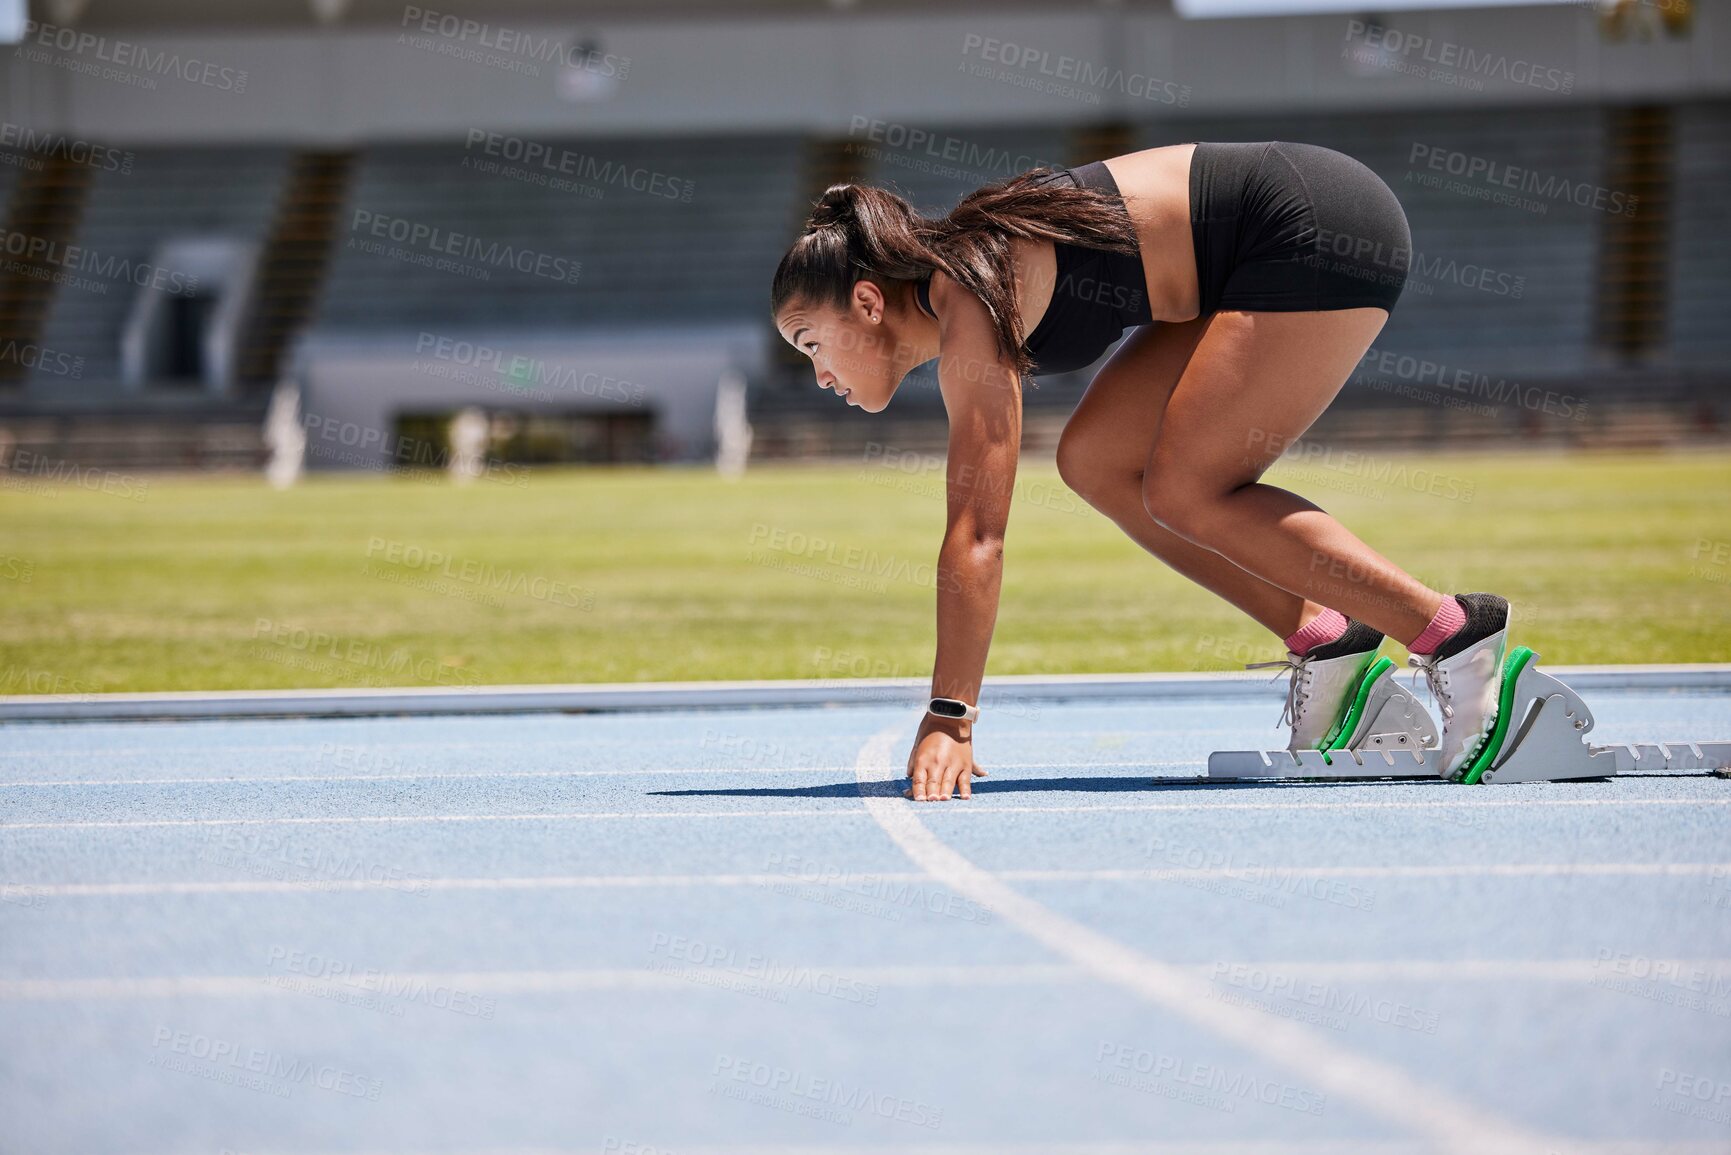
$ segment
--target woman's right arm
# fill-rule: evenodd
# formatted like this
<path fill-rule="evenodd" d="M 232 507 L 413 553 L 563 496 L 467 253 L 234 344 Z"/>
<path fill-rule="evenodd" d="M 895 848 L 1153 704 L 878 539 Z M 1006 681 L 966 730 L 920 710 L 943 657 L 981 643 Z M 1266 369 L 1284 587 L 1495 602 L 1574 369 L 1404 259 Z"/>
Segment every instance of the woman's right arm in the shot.
<path fill-rule="evenodd" d="M 946 526 L 937 566 L 937 646 L 931 693 L 977 704 L 999 603 L 1004 542 L 1021 440 L 1021 380 L 999 354 L 995 327 L 980 300 L 942 276 L 934 279 L 933 305 L 940 318 L 939 384 L 949 419 Z M 953 790 L 969 798 L 972 775 L 985 773 L 973 765 L 971 723 L 926 715 L 908 765 L 915 800 L 947 800 Z"/>

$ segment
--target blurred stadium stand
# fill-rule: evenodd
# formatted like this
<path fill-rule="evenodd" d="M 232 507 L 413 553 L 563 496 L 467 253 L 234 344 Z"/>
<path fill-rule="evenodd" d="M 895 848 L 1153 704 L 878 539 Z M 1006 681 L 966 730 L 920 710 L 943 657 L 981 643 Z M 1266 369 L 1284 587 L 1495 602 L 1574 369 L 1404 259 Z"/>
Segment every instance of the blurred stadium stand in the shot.
<path fill-rule="evenodd" d="M 0 293 L 0 442 L 72 461 L 139 467 L 257 466 L 265 455 L 259 427 L 273 388 L 293 382 L 308 422 L 366 427 L 369 449 L 309 456 L 311 466 L 388 467 L 398 434 L 472 405 L 497 415 L 522 453 L 524 422 L 542 431 L 534 460 L 705 460 L 714 450 L 709 418 L 720 376 L 746 375 L 755 458 L 856 452 L 873 440 L 942 450 L 943 410 L 930 369 L 915 374 L 882 416 L 853 412 L 813 386 L 809 365 L 775 337 L 766 313 L 769 276 L 814 196 L 837 179 L 889 185 L 936 214 L 972 188 L 1040 164 L 1076 164 L 1116 152 L 1188 140 L 1302 139 L 1360 158 L 1399 193 L 1413 228 L 1416 269 L 1376 351 L 1587 400 L 1585 419 L 1559 422 L 1518 404 L 1489 415 L 1397 389 L 1422 382 L 1368 371 L 1351 381 L 1316 433 L 1335 440 L 1598 445 L 1667 443 L 1726 434 L 1731 363 L 1731 100 L 1656 97 L 1489 104 L 1435 85 L 1402 108 L 1253 98 L 1229 113 L 1151 104 L 1140 117 L 1076 104 L 1020 121 L 904 117 L 889 133 L 864 116 L 835 129 L 509 131 L 567 158 L 563 173 L 512 161 L 459 116 L 408 138 L 306 143 L 284 130 L 261 130 L 262 145 L 106 142 L 128 156 L 125 171 L 17 150 L 0 153 L 0 194 L 8 235 L 79 247 L 108 273 L 66 276 L 66 263 L 6 254 Z M 1521 207 L 1426 183 L 1426 155 L 1489 158 L 1555 179 L 1640 196 L 1637 214 L 1597 211 L 1558 197 Z M 1029 451 L 1049 450 L 1090 374 L 1046 378 L 1027 394 Z M 457 272 L 438 265 L 440 239 L 458 236 L 534 260 L 533 272 L 465 250 Z M 196 274 L 197 292 L 139 287 L 134 270 Z M 419 246 L 388 240 L 396 224 L 431 232 Z"/>
<path fill-rule="evenodd" d="M 1712 385 L 1724 391 L 1731 358 L 1731 228 L 1731 103 L 1687 104 L 1676 110 L 1674 189 L 1669 249 L 1668 350 L 1679 366 L 1706 371 Z"/>

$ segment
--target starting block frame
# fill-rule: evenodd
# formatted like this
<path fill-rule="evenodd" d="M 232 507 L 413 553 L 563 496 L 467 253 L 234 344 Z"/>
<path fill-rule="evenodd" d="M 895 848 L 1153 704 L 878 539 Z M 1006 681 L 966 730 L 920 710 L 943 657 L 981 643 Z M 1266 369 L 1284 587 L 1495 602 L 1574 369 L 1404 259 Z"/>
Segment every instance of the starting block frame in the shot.
<path fill-rule="evenodd" d="M 1731 776 L 1731 741 L 1591 745 L 1585 740 L 1595 724 L 1589 707 L 1573 689 L 1537 668 L 1537 653 L 1518 646 L 1505 661 L 1496 723 L 1477 753 L 1451 780 L 1465 784 L 1582 780 L 1696 771 Z M 1207 779 L 1211 781 L 1320 781 L 1408 779 L 1442 779 L 1438 730 L 1429 713 L 1410 691 L 1393 680 L 1393 663 L 1382 657 L 1370 668 L 1337 733 L 1325 749 L 1290 751 L 1223 751 L 1210 754 Z"/>

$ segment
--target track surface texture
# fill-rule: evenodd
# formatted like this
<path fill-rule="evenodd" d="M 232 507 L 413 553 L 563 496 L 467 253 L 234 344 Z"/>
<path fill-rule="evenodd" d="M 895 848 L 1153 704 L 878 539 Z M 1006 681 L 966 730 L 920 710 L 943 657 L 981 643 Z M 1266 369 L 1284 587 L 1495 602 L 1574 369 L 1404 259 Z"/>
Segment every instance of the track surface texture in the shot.
<path fill-rule="evenodd" d="M 1009 702 L 980 721 L 976 754 L 989 771 L 970 801 L 915 805 L 900 795 L 917 706 L 404 718 L 0 726 L 0 1153 L 617 1152 L 1250 1153 L 1731 1152 L 1731 780 L 1699 775 L 1472 788 L 1436 782 L 1243 785 L 1197 783 L 1209 750 L 1280 744 L 1269 699 Z M 1600 742 L 1731 738 L 1731 693 L 1630 691 L 1591 693 Z"/>

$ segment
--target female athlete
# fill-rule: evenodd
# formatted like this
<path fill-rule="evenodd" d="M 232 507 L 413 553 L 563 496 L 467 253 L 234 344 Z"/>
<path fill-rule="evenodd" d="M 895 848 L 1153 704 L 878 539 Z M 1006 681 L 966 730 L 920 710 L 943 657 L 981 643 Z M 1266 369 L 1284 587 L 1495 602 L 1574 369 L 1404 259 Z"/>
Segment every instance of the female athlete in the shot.
<path fill-rule="evenodd" d="M 971 796 L 973 723 L 998 606 L 1006 527 L 1019 451 L 1023 376 L 1082 369 L 1130 330 L 1093 379 L 1059 438 L 1056 464 L 1065 483 L 1164 563 L 1238 607 L 1286 643 L 1288 749 L 1317 748 L 1344 712 L 1385 635 L 1403 642 L 1442 706 L 1444 777 L 1473 755 L 1494 721 L 1509 612 L 1507 600 L 1488 593 L 1441 594 L 1385 559 L 1316 505 L 1259 477 L 1326 409 L 1386 322 L 1404 284 L 1412 250 L 1407 220 L 1391 189 L 1359 161 L 1320 146 L 1290 142 L 1202 143 L 1152 148 L 1068 169 L 1037 169 L 975 191 L 941 219 L 926 219 L 893 192 L 849 183 L 828 188 L 774 275 L 771 310 L 780 336 L 812 359 L 820 386 L 873 413 L 883 410 L 910 369 L 934 358 L 949 423 L 947 525 L 940 551 L 933 698 L 907 762 L 914 800 Z"/>

